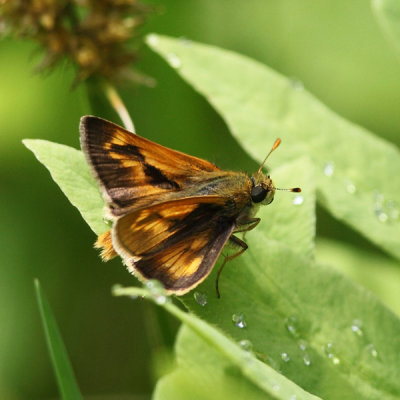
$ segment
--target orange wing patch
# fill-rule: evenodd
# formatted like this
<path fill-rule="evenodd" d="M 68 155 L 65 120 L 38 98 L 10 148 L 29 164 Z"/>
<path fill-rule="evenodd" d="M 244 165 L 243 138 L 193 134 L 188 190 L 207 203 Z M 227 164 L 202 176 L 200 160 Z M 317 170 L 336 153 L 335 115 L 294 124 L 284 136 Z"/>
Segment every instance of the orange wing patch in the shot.
<path fill-rule="evenodd" d="M 134 211 L 117 219 L 114 225 L 112 233 L 114 247 L 132 270 L 144 279 L 157 279 L 163 283 L 167 290 L 183 294 L 209 274 L 225 244 L 231 235 L 235 227 L 235 221 L 224 213 L 225 205 L 225 200 L 217 196 L 186 198 L 153 205 L 147 208 Z"/>
<path fill-rule="evenodd" d="M 169 199 L 165 196 L 171 193 L 179 191 L 191 184 L 191 180 L 200 172 L 207 173 L 214 173 L 221 170 L 207 161 L 172 150 L 134 134 L 112 123 L 96 117 L 88 116 L 82 118 L 80 127 L 81 135 L 81 146 L 102 188 L 105 199 L 108 203 L 117 206 L 112 209 L 113 215 L 121 215 L 125 213 L 127 208 L 138 208 Z"/>

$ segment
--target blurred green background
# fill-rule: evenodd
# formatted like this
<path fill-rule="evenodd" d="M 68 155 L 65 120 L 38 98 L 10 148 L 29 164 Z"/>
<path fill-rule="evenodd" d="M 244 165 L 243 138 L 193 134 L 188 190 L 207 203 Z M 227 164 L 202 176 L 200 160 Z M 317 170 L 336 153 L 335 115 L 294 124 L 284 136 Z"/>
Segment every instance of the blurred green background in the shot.
<path fill-rule="evenodd" d="M 0 399 L 32 399 L 57 398 L 58 394 L 41 326 L 33 288 L 33 278 L 39 278 L 55 313 L 83 393 L 88 398 L 123 398 L 149 398 L 156 377 L 155 358 L 159 352 L 160 339 L 152 321 L 165 317 L 171 337 L 164 339 L 170 346 L 177 324 L 145 302 L 112 298 L 110 286 L 115 283 L 131 284 L 135 282 L 118 260 L 104 264 L 92 248 L 94 235 L 51 179 L 45 169 L 21 143 L 22 138 L 42 138 L 78 147 L 78 123 L 81 116 L 90 112 L 84 87 L 70 90 L 74 72 L 66 66 L 47 76 L 33 74 L 33 68 L 38 60 L 35 44 L 10 40 L 0 41 L 0 230 L 1 261 L 0 278 Z M 400 62 L 391 46 L 386 41 L 373 15 L 369 2 L 362 0 L 306 0 L 192 1 L 154 2 L 159 12 L 151 17 L 143 32 L 155 32 L 212 44 L 247 55 L 302 83 L 305 88 L 342 116 L 399 145 L 400 141 Z M 144 47 L 138 66 L 145 73 L 157 79 L 158 85 L 153 89 L 143 87 L 120 91 L 134 119 L 139 134 L 169 146 L 210 160 L 223 167 L 251 170 L 256 167 L 231 137 L 222 120 L 206 102 L 180 79 L 170 67 L 148 49 Z M 356 233 L 330 217 L 323 210 L 318 210 L 318 236 L 331 237 L 357 245 L 366 254 L 380 252 Z M 354 274 L 363 276 L 363 263 Z"/>

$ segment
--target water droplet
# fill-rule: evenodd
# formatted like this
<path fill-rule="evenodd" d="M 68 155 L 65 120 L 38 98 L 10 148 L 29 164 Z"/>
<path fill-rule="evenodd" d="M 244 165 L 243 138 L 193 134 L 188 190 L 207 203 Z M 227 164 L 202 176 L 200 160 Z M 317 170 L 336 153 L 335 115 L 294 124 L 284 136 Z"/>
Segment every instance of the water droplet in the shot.
<path fill-rule="evenodd" d="M 304 200 L 304 197 L 301 195 L 297 195 L 293 198 L 292 203 L 295 205 L 299 205 L 303 204 Z"/>
<path fill-rule="evenodd" d="M 351 329 L 352 331 L 359 336 L 363 336 L 363 333 L 362 328 L 363 324 L 361 320 L 357 319 L 356 319 L 352 321 Z"/>
<path fill-rule="evenodd" d="M 207 295 L 203 293 L 197 292 L 197 290 L 194 294 L 194 298 L 196 302 L 200 305 L 204 307 L 207 303 Z"/>
<path fill-rule="evenodd" d="M 253 345 L 250 340 L 244 339 L 239 342 L 239 346 L 244 350 L 249 352 L 252 351 Z"/>
<path fill-rule="evenodd" d="M 383 223 L 390 222 L 394 222 L 399 219 L 400 213 L 398 205 L 395 201 L 391 200 L 385 200 L 385 196 L 381 193 L 377 191 L 374 191 L 374 211 L 375 215 L 379 221 Z"/>
<path fill-rule="evenodd" d="M 324 168 L 323 169 L 324 173 L 327 177 L 331 177 L 333 175 L 335 167 L 333 162 L 329 161 L 324 164 Z"/>
<path fill-rule="evenodd" d="M 284 353 L 281 353 L 281 357 L 284 362 L 288 362 L 290 361 L 290 357 L 286 352 L 282 352 Z"/>
<path fill-rule="evenodd" d="M 346 191 L 351 194 L 357 193 L 355 192 L 357 191 L 356 187 L 352 181 L 348 180 L 346 180 L 345 183 L 346 187 Z"/>
<path fill-rule="evenodd" d="M 305 353 L 307 354 L 304 354 L 303 359 L 303 361 L 306 366 L 310 366 L 311 364 L 311 359 L 309 355 L 310 354 Z"/>
<path fill-rule="evenodd" d="M 292 336 L 297 337 L 299 336 L 298 328 L 298 324 L 297 319 L 295 316 L 291 316 L 285 319 L 285 325 L 287 329 Z"/>
<path fill-rule="evenodd" d="M 158 280 L 149 280 L 145 283 L 145 287 L 149 290 L 150 294 L 156 303 L 160 305 L 165 304 L 169 299 L 166 294 L 164 287 Z"/>
<path fill-rule="evenodd" d="M 366 346 L 367 353 L 368 352 L 372 357 L 376 358 L 378 355 L 378 353 L 373 343 L 371 343 Z"/>
<path fill-rule="evenodd" d="M 232 321 L 235 325 L 237 327 L 241 329 L 247 327 L 247 322 L 246 322 L 243 314 L 241 313 L 237 313 L 239 314 L 233 314 L 232 317 Z"/>
<path fill-rule="evenodd" d="M 295 78 L 291 78 L 290 80 L 290 84 L 294 90 L 299 91 L 300 91 L 304 90 L 304 86 L 303 82 Z"/>
<path fill-rule="evenodd" d="M 334 346 L 332 342 L 328 342 L 323 348 L 326 354 L 335 366 L 336 365 L 340 364 L 340 359 L 336 356 Z"/>
<path fill-rule="evenodd" d="M 167 56 L 167 60 L 171 67 L 176 68 L 174 69 L 178 69 L 182 66 L 182 62 L 181 60 L 176 54 L 172 53 L 168 53 Z"/>
<path fill-rule="evenodd" d="M 244 356 L 243 358 L 245 362 L 248 366 L 253 366 L 255 363 L 256 359 L 253 355 L 251 351 L 246 351 Z"/>
<path fill-rule="evenodd" d="M 151 34 L 147 36 L 147 43 L 152 46 L 157 46 L 159 42 L 159 37 L 155 34 Z"/>
<path fill-rule="evenodd" d="M 381 209 L 375 209 L 375 214 L 379 221 L 384 223 L 388 221 L 388 215 Z"/>
<path fill-rule="evenodd" d="M 306 351 L 307 347 L 307 343 L 306 341 L 301 339 L 298 343 L 298 345 L 300 349 L 300 350 L 305 351 Z"/>
<path fill-rule="evenodd" d="M 272 367 L 273 369 L 279 372 L 280 372 L 280 366 L 278 362 L 277 362 L 271 357 L 263 353 L 256 353 L 256 355 L 258 359 Z"/>
<path fill-rule="evenodd" d="M 272 389 L 277 392 L 280 390 L 280 385 L 276 383 L 272 386 Z"/>

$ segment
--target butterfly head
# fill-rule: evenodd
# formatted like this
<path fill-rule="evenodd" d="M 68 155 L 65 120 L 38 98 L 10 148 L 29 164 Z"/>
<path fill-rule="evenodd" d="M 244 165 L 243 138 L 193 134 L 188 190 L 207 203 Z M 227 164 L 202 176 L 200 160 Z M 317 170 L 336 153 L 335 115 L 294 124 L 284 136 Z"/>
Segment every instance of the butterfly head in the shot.
<path fill-rule="evenodd" d="M 262 173 L 262 169 L 266 161 L 270 155 L 281 143 L 281 139 L 277 138 L 271 149 L 261 164 L 257 172 L 252 176 L 251 181 L 252 179 L 251 198 L 254 204 L 255 203 L 266 205 L 272 203 L 274 196 L 276 190 L 282 190 L 294 192 L 301 192 L 300 188 L 283 189 L 275 187 L 269 175 L 265 175 Z"/>
<path fill-rule="evenodd" d="M 253 185 L 250 192 L 251 196 L 252 202 L 265 205 L 269 204 L 273 201 L 275 192 L 275 188 L 272 180 L 269 175 L 267 176 L 261 173 L 262 172 L 258 172 L 251 178 Z"/>

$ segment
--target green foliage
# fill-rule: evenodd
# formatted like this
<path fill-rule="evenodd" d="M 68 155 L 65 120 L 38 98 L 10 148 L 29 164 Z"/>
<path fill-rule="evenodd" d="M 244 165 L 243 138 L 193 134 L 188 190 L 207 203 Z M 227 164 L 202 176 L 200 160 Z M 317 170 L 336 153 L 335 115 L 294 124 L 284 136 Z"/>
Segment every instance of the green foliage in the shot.
<path fill-rule="evenodd" d="M 388 39 L 388 40 L 396 49 L 398 53 L 400 50 L 400 3 L 396 0 L 372 0 L 372 8 L 375 13 L 376 17 Z"/>
<path fill-rule="evenodd" d="M 174 305 L 163 293 L 162 289 L 119 288 L 114 288 L 114 294 L 118 295 L 146 297 L 162 306 L 186 325 L 181 331 L 176 345 L 179 368 L 169 376 L 161 380 L 154 397 L 156 399 L 162 399 L 191 398 L 195 399 L 214 398 L 220 399 L 231 398 L 239 389 L 243 394 L 243 398 L 256 399 L 266 398 L 277 399 L 310 399 L 318 399 L 294 384 L 272 368 L 257 359 L 246 343 L 238 344 L 233 342 L 218 329 L 192 314 L 184 312 Z"/>
<path fill-rule="evenodd" d="M 25 139 L 23 142 L 25 146 L 31 150 L 39 161 L 50 171 L 52 177 L 73 205 L 78 208 L 84 219 L 95 233 L 100 234 L 107 230 L 108 226 L 103 220 L 103 213 L 104 203 L 96 183 L 83 156 L 82 152 L 67 146 L 43 140 L 37 140 Z"/>
<path fill-rule="evenodd" d="M 261 160 L 276 137 L 283 136 L 284 143 L 271 159 L 272 177 L 278 187 L 300 186 L 304 191 L 299 195 L 277 192 L 275 203 L 260 210 L 261 225 L 245 236 L 250 250 L 227 265 L 220 282 L 221 300 L 215 297 L 215 271 L 195 292 L 182 297 L 190 313 L 184 313 L 167 301 L 158 302 L 185 324 L 177 343 L 178 369 L 159 381 L 154 398 L 186 398 L 195 387 L 199 398 L 228 398 L 239 392 L 246 398 L 314 398 L 308 392 L 327 399 L 397 399 L 400 394 L 399 372 L 400 362 L 400 320 L 370 293 L 331 268 L 314 262 L 315 210 L 315 190 L 321 204 L 334 216 L 345 221 L 391 254 L 400 257 L 400 231 L 395 200 L 399 198 L 400 183 L 390 178 L 392 171 L 400 171 L 400 157 L 396 148 L 334 114 L 296 84 L 252 60 L 216 48 L 152 35 L 149 40 L 150 45 L 168 60 L 173 67 L 219 111 L 240 143 L 254 159 Z M 95 232 L 99 233 L 107 229 L 102 220 L 103 203 L 81 155 L 77 150 L 47 142 L 30 140 L 25 143 L 49 170 L 55 180 Z M 140 289 L 121 290 L 116 293 L 152 295 Z M 239 342 L 252 351 L 240 349 Z"/>
<path fill-rule="evenodd" d="M 400 298 L 399 294 L 400 282 L 400 263 L 395 260 L 376 253 L 366 252 L 361 248 L 341 242 L 328 239 L 318 238 L 316 248 L 316 258 L 318 262 L 332 265 L 351 278 L 363 285 L 374 293 L 390 308 L 398 315 L 400 315 Z M 331 258 L 334 253 L 334 259 Z"/>
<path fill-rule="evenodd" d="M 49 350 L 61 396 L 62 400 L 78 400 L 82 399 L 67 353 L 55 319 L 52 312 L 49 304 L 45 296 L 38 280 L 35 280 L 35 286 L 36 294 L 43 325 Z"/>
<path fill-rule="evenodd" d="M 302 155 L 309 155 L 315 167 L 318 200 L 334 217 L 344 221 L 394 256 L 400 257 L 400 224 L 399 215 L 400 181 L 391 179 L 393 171 L 400 171 L 400 153 L 396 147 L 333 113 L 295 82 L 248 58 L 210 46 L 191 43 L 151 34 L 146 42 L 169 62 L 185 80 L 205 97 L 221 115 L 229 126 L 231 132 L 254 159 L 261 161 L 266 153 L 266 142 L 272 143 L 275 137 L 281 137 L 289 144 L 285 150 L 277 153 L 271 161 L 272 167 Z"/>

